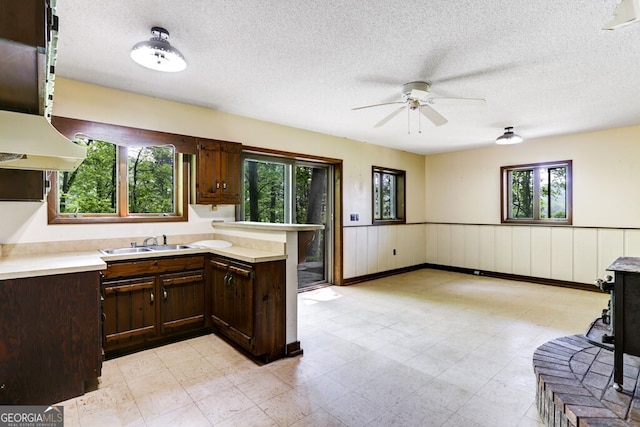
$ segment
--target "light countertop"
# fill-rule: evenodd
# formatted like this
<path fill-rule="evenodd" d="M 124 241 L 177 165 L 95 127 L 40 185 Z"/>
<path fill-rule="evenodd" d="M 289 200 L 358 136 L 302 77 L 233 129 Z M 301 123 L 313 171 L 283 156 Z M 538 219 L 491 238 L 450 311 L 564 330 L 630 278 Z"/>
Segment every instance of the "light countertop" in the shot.
<path fill-rule="evenodd" d="M 35 255 L 13 256 L 0 258 L 0 280 L 52 275 L 101 270 L 107 269 L 107 261 L 129 260 L 182 255 L 204 254 L 211 253 L 250 263 L 266 262 L 286 259 L 287 255 L 267 252 L 254 249 L 236 246 L 224 248 L 197 248 L 151 252 L 145 252 L 133 254 L 106 255 L 96 250 L 84 252 Z"/>
<path fill-rule="evenodd" d="M 321 229 L 324 229 L 324 226 L 320 224 L 289 224 L 269 223 L 245 221 L 225 222 L 218 222 L 214 221 L 211 225 L 215 228 L 235 228 L 259 230 L 274 231 L 309 231 Z"/>

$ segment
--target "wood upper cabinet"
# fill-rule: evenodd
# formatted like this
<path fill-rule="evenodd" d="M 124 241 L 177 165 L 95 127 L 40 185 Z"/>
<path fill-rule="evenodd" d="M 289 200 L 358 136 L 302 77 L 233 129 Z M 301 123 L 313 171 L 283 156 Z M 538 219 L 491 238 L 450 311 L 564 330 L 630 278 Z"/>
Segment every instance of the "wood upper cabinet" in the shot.
<path fill-rule="evenodd" d="M 17 43 L 33 47 L 45 47 L 47 40 L 47 20 L 50 13 L 49 4 L 49 0 L 0 0 L 0 39 L 10 40 Z"/>
<path fill-rule="evenodd" d="M 267 362 L 277 359 L 285 354 L 286 339 L 285 332 L 285 261 L 277 261 L 247 264 L 219 256 L 212 256 L 207 266 L 207 274 L 211 289 L 211 305 L 210 320 L 216 330 L 251 353 Z"/>
<path fill-rule="evenodd" d="M 242 145 L 238 143 L 205 139 L 198 139 L 198 148 L 196 164 L 196 174 L 195 195 L 197 204 L 237 204 L 241 202 L 241 161 Z"/>
<path fill-rule="evenodd" d="M 123 261 L 109 262 L 107 269 L 103 272 L 102 289 L 104 300 L 104 325 L 103 330 L 104 348 L 108 355 L 139 349 L 163 340 L 169 340 L 172 336 L 205 329 L 205 298 L 204 255 L 196 256 L 173 256 L 132 261 Z"/>
<path fill-rule="evenodd" d="M 44 94 L 43 85 L 50 71 L 46 69 L 45 47 L 49 39 L 49 29 L 58 25 L 49 7 L 49 1 L 43 0 L 0 0 L 0 59 L 0 109 L 4 110 L 34 114 L 44 114 Z"/>
<path fill-rule="evenodd" d="M 44 172 L 40 171 L 11 169 L 0 169 L 0 201 L 43 201 L 45 194 L 45 177 Z"/>

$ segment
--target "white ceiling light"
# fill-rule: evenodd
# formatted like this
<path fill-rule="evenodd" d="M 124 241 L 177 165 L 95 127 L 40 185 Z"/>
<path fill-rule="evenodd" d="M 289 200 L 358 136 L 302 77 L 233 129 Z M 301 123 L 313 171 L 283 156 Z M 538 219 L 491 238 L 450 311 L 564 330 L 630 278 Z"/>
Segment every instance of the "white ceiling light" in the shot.
<path fill-rule="evenodd" d="M 496 140 L 496 144 L 505 145 L 510 144 L 514 144 L 522 142 L 523 138 L 513 132 L 513 127 L 506 127 L 503 135 L 499 136 Z"/>
<path fill-rule="evenodd" d="M 153 37 L 147 41 L 140 42 L 134 45 L 130 54 L 131 58 L 137 63 L 143 66 L 154 70 L 166 72 L 177 72 L 186 69 L 186 62 L 184 57 L 177 49 L 170 45 L 168 40 L 169 36 L 169 32 L 165 29 L 161 27 L 153 27 L 151 30 Z"/>
<path fill-rule="evenodd" d="M 606 24 L 602 29 L 609 30 L 614 30 L 625 26 L 637 21 L 640 19 L 640 0 L 621 0 L 620 4 L 617 6 L 614 19 Z"/>

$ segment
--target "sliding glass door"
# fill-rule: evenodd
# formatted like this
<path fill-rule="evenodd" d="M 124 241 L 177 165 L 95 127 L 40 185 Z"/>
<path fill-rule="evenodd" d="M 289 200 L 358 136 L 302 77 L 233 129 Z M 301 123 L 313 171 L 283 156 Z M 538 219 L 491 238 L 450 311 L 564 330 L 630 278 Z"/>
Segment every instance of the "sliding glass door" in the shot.
<path fill-rule="evenodd" d="M 298 289 L 330 282 L 329 274 L 331 261 L 328 249 L 331 245 L 326 236 L 331 236 L 331 185 L 333 173 L 332 166 L 327 164 L 260 155 L 246 155 L 244 159 L 244 200 L 242 208 L 242 215 L 244 220 L 261 222 L 311 224 L 321 224 L 325 226 L 324 230 L 298 232 Z"/>

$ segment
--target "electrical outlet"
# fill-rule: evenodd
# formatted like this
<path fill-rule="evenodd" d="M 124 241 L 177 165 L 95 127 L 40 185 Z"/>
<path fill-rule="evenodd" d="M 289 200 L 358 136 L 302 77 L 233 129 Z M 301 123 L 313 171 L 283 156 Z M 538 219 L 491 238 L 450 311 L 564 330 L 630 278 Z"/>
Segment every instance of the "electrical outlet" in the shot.
<path fill-rule="evenodd" d="M 359 214 L 355 213 L 356 214 L 350 214 L 350 220 L 353 221 L 359 221 Z"/>

